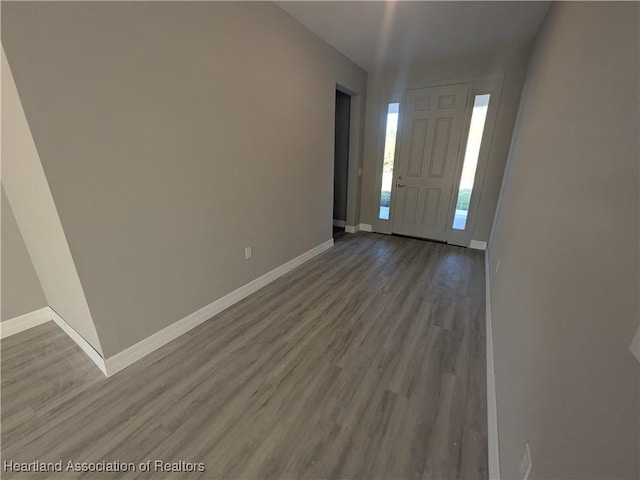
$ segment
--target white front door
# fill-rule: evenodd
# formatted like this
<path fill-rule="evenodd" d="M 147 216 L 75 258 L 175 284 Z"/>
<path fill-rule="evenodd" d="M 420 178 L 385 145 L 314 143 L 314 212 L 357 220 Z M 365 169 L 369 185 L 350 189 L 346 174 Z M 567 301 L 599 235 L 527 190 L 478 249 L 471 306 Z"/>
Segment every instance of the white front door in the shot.
<path fill-rule="evenodd" d="M 395 172 L 395 197 L 393 215 L 393 233 L 423 238 L 445 241 L 449 219 L 449 210 L 454 189 L 454 180 L 460 145 L 465 112 L 470 88 L 469 83 L 408 90 L 405 98 L 403 118 L 401 124 L 402 132 L 398 162 Z"/>

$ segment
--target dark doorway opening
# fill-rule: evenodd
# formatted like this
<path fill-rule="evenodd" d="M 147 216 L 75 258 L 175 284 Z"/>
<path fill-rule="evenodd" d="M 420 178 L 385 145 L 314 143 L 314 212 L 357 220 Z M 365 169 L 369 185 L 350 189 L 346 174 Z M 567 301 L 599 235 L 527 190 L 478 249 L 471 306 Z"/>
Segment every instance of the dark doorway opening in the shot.
<path fill-rule="evenodd" d="M 334 161 L 334 191 L 333 214 L 333 222 L 334 240 L 337 240 L 344 233 L 346 224 L 347 215 L 348 174 L 349 154 L 350 118 L 351 102 L 351 96 L 336 89 L 335 106 L 335 126 Z"/>

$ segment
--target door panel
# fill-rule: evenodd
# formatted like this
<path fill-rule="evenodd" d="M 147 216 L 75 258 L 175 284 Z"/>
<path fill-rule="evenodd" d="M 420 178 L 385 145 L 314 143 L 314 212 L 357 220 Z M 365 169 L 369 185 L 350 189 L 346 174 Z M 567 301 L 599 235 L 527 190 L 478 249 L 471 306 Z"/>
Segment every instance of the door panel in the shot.
<path fill-rule="evenodd" d="M 425 200 L 425 204 L 423 218 L 423 223 L 426 227 L 435 228 L 437 227 L 437 216 L 440 204 L 440 199 L 441 191 L 438 189 L 429 189 L 429 187 L 426 191 Z"/>
<path fill-rule="evenodd" d="M 469 84 L 459 84 L 437 87 L 409 90 L 406 95 L 402 126 L 403 131 L 401 139 L 396 176 L 393 224 L 393 233 L 401 234 L 444 241 L 446 237 L 448 213 L 459 152 L 463 122 L 469 91 Z"/>
<path fill-rule="evenodd" d="M 428 119 L 419 119 L 413 121 L 411 136 L 411 144 L 409 156 L 409 162 L 407 176 L 417 177 L 421 177 L 424 152 L 425 140 L 427 135 Z"/>
<path fill-rule="evenodd" d="M 416 216 L 418 208 L 418 203 L 419 189 L 417 188 L 410 187 L 406 189 L 405 194 L 403 209 L 402 220 L 405 223 L 409 223 L 413 224 L 416 220 Z"/>

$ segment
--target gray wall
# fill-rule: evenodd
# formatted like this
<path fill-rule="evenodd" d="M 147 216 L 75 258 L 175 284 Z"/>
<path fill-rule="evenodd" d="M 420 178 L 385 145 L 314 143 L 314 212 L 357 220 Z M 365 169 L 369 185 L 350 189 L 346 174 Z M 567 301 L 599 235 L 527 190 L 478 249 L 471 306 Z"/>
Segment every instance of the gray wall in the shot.
<path fill-rule="evenodd" d="M 532 56 L 489 249 L 492 316 L 502 478 L 515 478 L 525 441 L 530 441 L 533 460 L 532 478 L 584 478 L 603 479 L 639 478 L 640 366 L 628 348 L 638 324 L 639 260 L 639 164 L 639 7 L 637 3 L 562 3 L 552 7 Z"/>
<path fill-rule="evenodd" d="M 1 89 L 2 100 L 1 123 L 1 137 L 2 183 L 35 270 L 50 308 L 54 311 L 98 352 L 102 351 L 95 327 L 56 207 L 31 133 L 5 53 L 2 48 Z"/>
<path fill-rule="evenodd" d="M 3 321 L 48 306 L 41 286 L 26 248 L 21 234 L 3 188 L 1 194 L 1 254 L 0 258 L 1 270 L 0 292 L 1 302 L 0 320 Z"/>
<path fill-rule="evenodd" d="M 369 74 L 369 80 L 367 100 L 367 119 L 365 137 L 365 164 L 362 194 L 362 222 L 375 225 L 377 216 L 380 191 L 376 181 L 376 173 L 380 168 L 384 138 L 384 131 L 380 131 L 380 119 L 386 110 L 385 96 L 392 91 L 400 92 L 407 89 L 427 87 L 435 84 L 468 82 L 496 75 L 505 75 L 493 139 L 489 153 L 484 186 L 481 195 L 477 216 L 470 239 L 487 242 L 492 223 L 515 119 L 523 84 L 526 66 L 529 55 L 529 48 L 520 48 L 515 50 L 500 51 L 488 56 L 435 61 L 427 65 L 413 65 L 401 70 L 378 72 Z"/>
<path fill-rule="evenodd" d="M 220 3 L 214 2 L 2 3 L 2 40 L 25 111 L 92 314 L 104 353 L 107 358 L 270 270 L 331 238 L 334 102 L 336 83 L 363 96 L 366 84 L 366 73 L 304 28 L 280 8 L 270 3 Z M 252 245 L 254 257 L 249 261 L 244 260 L 244 247 Z"/>
<path fill-rule="evenodd" d="M 336 91 L 335 110 L 335 129 L 334 162 L 334 196 L 333 219 L 338 220 L 346 221 L 347 215 L 347 196 L 348 184 L 349 150 L 350 101 L 350 96 L 339 91 Z"/>

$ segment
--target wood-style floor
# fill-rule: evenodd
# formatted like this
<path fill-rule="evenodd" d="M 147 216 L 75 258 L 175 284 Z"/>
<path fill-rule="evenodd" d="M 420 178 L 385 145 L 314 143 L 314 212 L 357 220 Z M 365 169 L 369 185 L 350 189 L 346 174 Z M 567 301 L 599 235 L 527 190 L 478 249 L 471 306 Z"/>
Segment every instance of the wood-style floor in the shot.
<path fill-rule="evenodd" d="M 2 340 L 1 443 L 3 461 L 78 462 L 205 462 L 205 473 L 60 473 L 2 474 L 2 478 L 100 478 L 369 479 L 422 479 L 487 478 L 487 464 L 483 253 L 415 239 L 360 233 L 342 237 L 336 246 L 108 380 L 52 322 Z"/>

